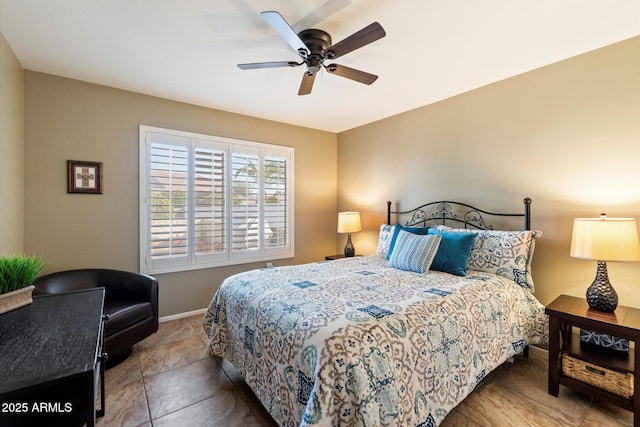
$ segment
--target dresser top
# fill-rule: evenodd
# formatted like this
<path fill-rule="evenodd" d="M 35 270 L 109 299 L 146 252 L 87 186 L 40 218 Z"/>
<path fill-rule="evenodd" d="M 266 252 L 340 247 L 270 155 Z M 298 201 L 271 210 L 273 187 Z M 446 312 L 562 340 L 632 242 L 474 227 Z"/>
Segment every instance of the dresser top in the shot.
<path fill-rule="evenodd" d="M 0 315 L 0 393 L 20 389 L 28 386 L 93 370 L 100 345 L 104 292 L 103 287 L 54 295 L 36 296 L 31 304 Z"/>

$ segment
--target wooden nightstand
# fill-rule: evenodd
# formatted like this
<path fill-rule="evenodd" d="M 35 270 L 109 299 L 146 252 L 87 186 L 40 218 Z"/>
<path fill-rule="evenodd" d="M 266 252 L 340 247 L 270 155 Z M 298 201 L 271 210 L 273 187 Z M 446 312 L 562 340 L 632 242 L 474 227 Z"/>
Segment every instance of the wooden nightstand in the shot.
<path fill-rule="evenodd" d="M 331 255 L 325 256 L 325 260 L 335 260 L 345 258 L 345 255 L 343 254 L 337 254 L 335 255 Z M 357 257 L 362 255 L 355 255 Z"/>
<path fill-rule="evenodd" d="M 594 397 L 617 405 L 634 413 L 634 426 L 640 427 L 640 350 L 638 346 L 640 339 L 640 309 L 618 306 L 614 313 L 605 313 L 591 310 L 585 299 L 561 295 L 545 308 L 545 313 L 549 315 L 549 362 L 548 393 L 554 396 L 558 396 L 560 384 Z M 594 375 L 604 375 L 605 370 L 613 371 L 617 375 L 632 377 L 633 387 L 633 395 L 628 398 L 566 375 L 566 369 L 563 373 L 563 357 L 587 362 L 589 366 L 584 368 Z M 630 348 L 628 357 L 616 357 L 605 351 L 596 351 L 593 347 L 585 348 L 581 345 L 578 335 L 573 333 L 573 327 L 582 328 L 620 338 L 625 338 L 635 343 L 635 350 Z"/>

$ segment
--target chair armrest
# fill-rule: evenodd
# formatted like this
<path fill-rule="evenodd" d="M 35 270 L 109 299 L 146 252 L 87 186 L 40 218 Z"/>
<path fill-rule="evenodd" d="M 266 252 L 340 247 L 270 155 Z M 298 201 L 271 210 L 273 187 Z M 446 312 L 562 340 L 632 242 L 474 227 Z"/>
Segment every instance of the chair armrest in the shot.
<path fill-rule="evenodd" d="M 157 294 L 157 278 L 143 274 L 124 271 L 112 270 L 101 270 L 98 277 L 97 286 L 101 286 L 105 287 L 108 299 L 115 300 L 139 301 L 150 302 Z"/>
<path fill-rule="evenodd" d="M 106 294 L 105 298 L 109 301 L 127 301 L 150 302 L 153 308 L 154 316 L 158 316 L 158 282 L 156 278 L 145 274 L 116 270 L 102 269 L 98 277 L 97 286 L 104 286 Z"/>

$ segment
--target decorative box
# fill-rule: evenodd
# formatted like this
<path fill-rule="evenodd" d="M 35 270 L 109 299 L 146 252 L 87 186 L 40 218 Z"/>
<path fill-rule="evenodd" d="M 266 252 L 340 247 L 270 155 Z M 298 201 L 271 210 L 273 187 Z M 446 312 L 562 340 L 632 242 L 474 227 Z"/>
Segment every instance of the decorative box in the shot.
<path fill-rule="evenodd" d="M 623 353 L 629 353 L 629 340 L 614 337 L 609 335 L 582 329 L 580 331 L 580 341 L 584 343 L 600 346 L 612 351 Z"/>

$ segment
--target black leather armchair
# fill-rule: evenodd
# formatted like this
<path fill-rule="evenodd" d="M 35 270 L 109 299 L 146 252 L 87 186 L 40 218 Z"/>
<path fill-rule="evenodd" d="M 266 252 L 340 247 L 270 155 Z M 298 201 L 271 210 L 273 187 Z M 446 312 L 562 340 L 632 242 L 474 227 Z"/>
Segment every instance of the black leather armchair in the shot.
<path fill-rule="evenodd" d="M 158 330 L 158 283 L 156 278 L 142 274 L 117 270 L 101 269 L 80 269 L 53 273 L 39 277 L 35 281 L 34 295 L 54 294 L 96 287 L 105 287 L 104 313 L 106 317 L 104 324 L 104 350 L 108 355 L 109 361 L 123 360 L 130 354 L 134 345 Z"/>

